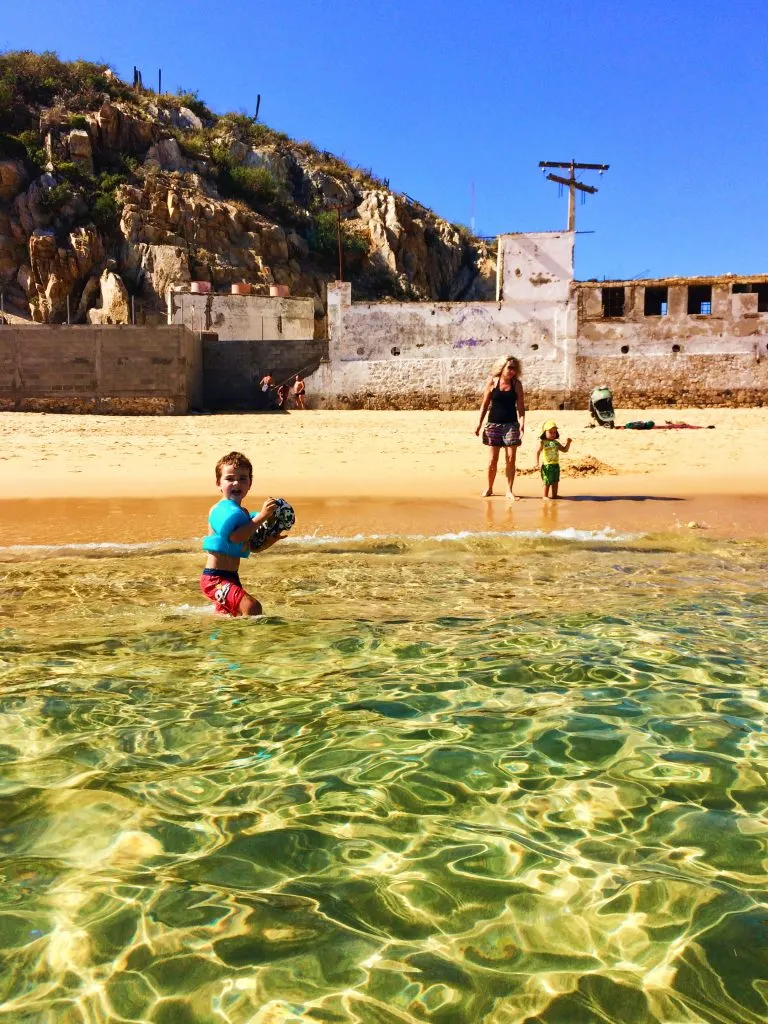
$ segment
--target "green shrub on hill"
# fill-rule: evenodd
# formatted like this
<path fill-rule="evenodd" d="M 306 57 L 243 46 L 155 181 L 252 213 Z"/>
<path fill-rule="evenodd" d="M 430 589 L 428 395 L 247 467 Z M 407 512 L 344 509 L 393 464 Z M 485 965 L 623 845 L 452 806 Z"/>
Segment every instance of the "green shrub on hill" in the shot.
<path fill-rule="evenodd" d="M 93 109 L 100 105 L 105 94 L 114 98 L 128 98 L 132 91 L 117 78 L 107 74 L 108 66 L 83 60 L 64 62 L 52 51 L 37 53 L 27 50 L 0 52 L 0 129 L 13 132 L 23 130 L 33 122 L 33 110 L 56 103 L 76 112 Z"/>
<path fill-rule="evenodd" d="M 312 218 L 312 225 L 307 235 L 307 241 L 312 252 L 326 260 L 338 258 L 338 236 L 339 228 L 337 215 L 333 210 L 316 212 Z M 358 257 L 367 254 L 369 246 L 365 238 L 358 234 L 350 232 L 342 220 L 341 225 L 341 242 L 343 255 L 349 258 Z"/>

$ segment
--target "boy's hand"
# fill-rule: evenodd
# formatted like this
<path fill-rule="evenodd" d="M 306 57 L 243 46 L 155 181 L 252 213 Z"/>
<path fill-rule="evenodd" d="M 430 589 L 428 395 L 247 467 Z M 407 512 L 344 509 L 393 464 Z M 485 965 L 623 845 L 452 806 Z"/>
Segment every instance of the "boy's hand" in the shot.
<path fill-rule="evenodd" d="M 277 504 L 274 498 L 270 497 L 265 500 L 262 506 L 260 515 L 265 518 L 266 518 L 276 510 Z"/>

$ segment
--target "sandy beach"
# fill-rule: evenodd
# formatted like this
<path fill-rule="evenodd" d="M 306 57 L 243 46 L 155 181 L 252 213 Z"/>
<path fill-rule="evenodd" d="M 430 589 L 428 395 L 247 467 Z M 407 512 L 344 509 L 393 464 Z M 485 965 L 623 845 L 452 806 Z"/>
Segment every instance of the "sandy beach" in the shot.
<path fill-rule="evenodd" d="M 343 532 L 411 524 L 414 530 L 437 529 L 447 521 L 463 529 L 502 528 L 512 516 L 516 528 L 558 525 L 664 528 L 693 522 L 735 535 L 764 534 L 768 501 L 768 463 L 759 455 L 768 445 L 768 409 L 620 410 L 616 423 L 643 420 L 684 422 L 703 429 L 633 431 L 595 428 L 585 411 L 533 411 L 528 413 L 526 437 L 518 455 L 517 502 L 509 509 L 502 474 L 496 479 L 497 498 L 482 501 L 487 451 L 475 435 L 477 412 L 308 411 L 266 415 L 238 414 L 173 417 L 108 417 L 20 413 L 0 413 L 0 518 L 7 543 L 41 542 L 55 535 L 73 541 L 81 535 L 114 540 L 117 525 L 125 539 L 194 535 L 209 501 L 215 497 L 213 467 L 220 456 L 233 448 L 247 453 L 255 465 L 254 497 L 278 493 L 302 504 L 305 523 L 326 528 L 330 519 Z M 562 438 L 573 437 L 571 451 L 562 457 L 563 478 L 557 511 L 544 509 L 539 476 L 534 471 L 537 426 L 547 418 L 557 419 Z M 186 499 L 168 507 L 170 498 Z"/>

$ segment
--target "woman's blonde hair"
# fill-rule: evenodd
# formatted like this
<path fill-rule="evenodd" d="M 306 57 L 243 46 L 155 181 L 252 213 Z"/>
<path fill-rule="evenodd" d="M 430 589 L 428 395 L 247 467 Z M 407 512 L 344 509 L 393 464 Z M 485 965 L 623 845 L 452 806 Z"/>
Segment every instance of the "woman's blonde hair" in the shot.
<path fill-rule="evenodd" d="M 499 377 L 507 364 L 511 364 L 518 379 L 521 375 L 521 362 L 516 356 L 505 356 L 494 365 L 492 372 L 492 377 Z"/>

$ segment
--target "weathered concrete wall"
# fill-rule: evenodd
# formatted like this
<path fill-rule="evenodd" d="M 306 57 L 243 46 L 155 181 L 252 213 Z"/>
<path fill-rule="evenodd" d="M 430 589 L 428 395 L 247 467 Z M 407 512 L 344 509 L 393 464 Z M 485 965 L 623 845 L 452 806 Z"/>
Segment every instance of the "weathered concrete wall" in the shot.
<path fill-rule="evenodd" d="M 223 340 L 203 335 L 203 407 L 210 410 L 231 409 L 252 409 L 260 407 L 258 383 L 266 373 L 270 373 L 277 384 L 287 380 L 298 372 L 307 377 L 315 372 L 326 354 L 326 343 L 321 340 L 273 341 Z M 308 385 L 307 405 L 311 408 L 315 404 L 311 385 Z"/>
<path fill-rule="evenodd" d="M 573 278 L 575 232 L 507 233 L 499 237 L 498 279 L 497 298 L 506 303 L 568 302 L 569 297 L 569 285 Z"/>
<path fill-rule="evenodd" d="M 5 326 L 0 327 L 0 410 L 120 413 L 183 413 L 200 406 L 202 398 L 202 360 L 200 338 L 182 327 L 82 326 L 46 325 Z"/>
<path fill-rule="evenodd" d="M 579 283 L 572 286 L 578 310 L 577 354 L 571 388 L 572 402 L 583 403 L 594 386 L 605 383 L 612 388 L 617 404 L 641 407 L 660 405 L 761 405 L 768 401 L 768 312 L 758 312 L 758 294 L 733 293 L 733 278 L 695 278 L 684 282 L 679 279 L 642 282 Z M 688 313 L 688 288 L 702 285 L 711 288 L 711 314 Z M 624 287 L 624 316 L 618 317 L 604 316 L 602 292 L 607 287 Z M 667 288 L 667 314 L 645 315 L 645 288 Z M 737 283 L 766 281 L 762 278 L 739 278 Z"/>
<path fill-rule="evenodd" d="M 568 336 L 576 331 L 570 304 L 538 296 L 501 303 L 352 303 L 349 284 L 328 285 L 328 364 L 321 367 L 311 386 L 317 403 L 330 407 L 369 408 L 463 408 L 476 403 L 494 361 L 513 353 L 523 360 L 526 379 L 534 383 L 536 398 L 544 405 L 563 401 L 571 358 Z"/>
<path fill-rule="evenodd" d="M 194 331 L 215 332 L 221 340 L 247 339 L 252 340 L 309 340 L 315 337 L 314 301 L 310 298 L 286 298 L 213 294 L 193 294 L 185 292 L 168 292 L 168 323 L 182 324 Z"/>

